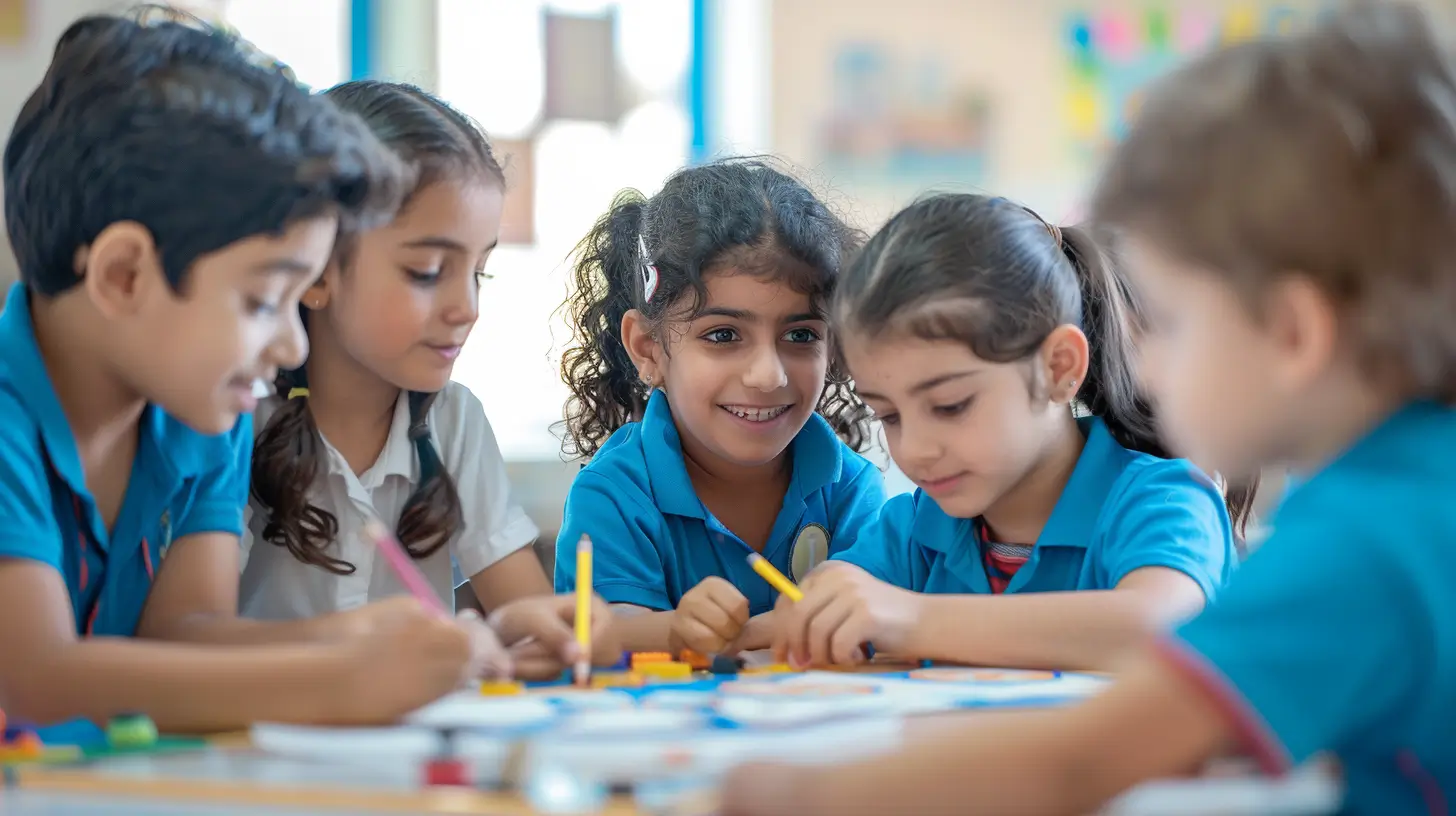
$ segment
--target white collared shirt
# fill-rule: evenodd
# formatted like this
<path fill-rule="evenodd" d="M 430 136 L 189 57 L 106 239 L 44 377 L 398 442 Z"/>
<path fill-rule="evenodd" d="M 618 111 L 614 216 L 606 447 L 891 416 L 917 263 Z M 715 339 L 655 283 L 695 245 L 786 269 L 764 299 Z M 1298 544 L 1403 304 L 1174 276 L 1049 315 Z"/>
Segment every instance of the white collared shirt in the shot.
<path fill-rule="evenodd" d="M 339 536 L 328 553 L 355 565 L 355 573 L 341 576 L 297 560 L 287 549 L 261 539 L 267 516 L 254 500 L 249 504 L 243 544 L 239 605 L 242 616 L 261 619 L 293 619 L 349 609 L 406 591 L 360 533 L 366 521 L 375 516 L 393 527 L 419 479 L 419 463 L 409 435 L 408 394 L 401 394 L 384 448 L 371 468 L 356 476 L 340 453 L 324 439 L 320 473 L 308 496 L 311 503 L 332 513 L 338 520 Z M 415 563 L 448 607 L 453 606 L 452 560 L 468 578 L 535 540 L 540 531 L 510 495 L 503 458 L 479 400 L 464 386 L 451 381 L 430 409 L 429 424 L 434 444 L 457 487 L 465 525 L 441 550 Z M 254 427 L 260 432 L 283 401 L 275 396 L 258 405 Z"/>

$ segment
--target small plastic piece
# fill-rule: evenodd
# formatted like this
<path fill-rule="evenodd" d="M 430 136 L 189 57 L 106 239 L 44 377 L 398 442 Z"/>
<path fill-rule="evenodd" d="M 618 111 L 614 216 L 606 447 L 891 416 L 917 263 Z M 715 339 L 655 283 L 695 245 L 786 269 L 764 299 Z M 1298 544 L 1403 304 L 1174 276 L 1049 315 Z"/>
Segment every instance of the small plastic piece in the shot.
<path fill-rule="evenodd" d="M 667 663 L 674 662 L 671 654 L 660 652 L 636 652 L 631 655 L 630 662 L 631 669 L 635 671 L 644 665 L 658 663 Z"/>
<path fill-rule="evenodd" d="M 511 681 L 496 681 L 489 680 L 480 682 L 479 693 L 485 696 L 507 696 L 525 693 L 525 687 L 523 683 Z"/>
<path fill-rule="evenodd" d="M 679 655 L 680 661 L 687 664 L 694 670 L 709 670 L 712 664 L 712 658 L 689 649 L 683 649 Z"/>
<path fill-rule="evenodd" d="M 591 688 L 601 689 L 608 688 L 639 687 L 644 684 L 644 678 L 641 674 L 633 672 L 598 672 L 591 676 Z"/>
<path fill-rule="evenodd" d="M 611 671 L 625 671 L 630 670 L 632 663 L 632 652 L 628 651 L 623 651 L 618 661 L 605 669 Z"/>
<path fill-rule="evenodd" d="M 692 677 L 692 667 L 685 663 L 672 661 L 644 663 L 635 667 L 635 673 L 658 680 L 686 680 Z"/>
<path fill-rule="evenodd" d="M 715 675 L 737 675 L 741 669 L 738 660 L 732 656 L 721 654 L 713 656 L 712 660 L 709 667 L 709 671 Z"/>
<path fill-rule="evenodd" d="M 467 787 L 471 786 L 468 767 L 465 762 L 453 757 L 434 758 L 425 764 L 425 785 L 430 786 L 448 786 Z"/>
<path fill-rule="evenodd" d="M 107 728 L 107 741 L 113 748 L 139 748 L 151 746 L 157 742 L 158 732 L 154 722 L 145 715 L 132 713 L 117 716 L 110 721 Z"/>
<path fill-rule="evenodd" d="M 23 733 L 14 741 L 7 746 L 17 756 L 29 759 L 41 757 L 45 751 L 45 746 L 39 735 L 32 731 Z"/>

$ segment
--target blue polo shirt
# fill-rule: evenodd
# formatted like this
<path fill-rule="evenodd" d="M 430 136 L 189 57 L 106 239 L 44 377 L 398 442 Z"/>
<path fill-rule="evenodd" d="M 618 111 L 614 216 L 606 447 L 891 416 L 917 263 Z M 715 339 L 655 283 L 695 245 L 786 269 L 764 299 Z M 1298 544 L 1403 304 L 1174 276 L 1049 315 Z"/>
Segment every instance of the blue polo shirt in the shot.
<path fill-rule="evenodd" d="M 1456 806 L 1456 539 L 1456 410 L 1423 402 L 1398 411 L 1323 470 L 1291 490 L 1273 520 L 1273 531 L 1216 604 L 1182 628 L 1163 650 L 1166 656 L 1220 705 L 1268 771 L 1278 772 L 1321 752 L 1333 752 L 1341 762 L 1347 788 L 1345 811 L 1363 813 L 1446 813 Z"/>
<path fill-rule="evenodd" d="M 683 457 L 681 442 L 666 395 L 659 391 L 652 395 L 643 419 L 617 430 L 575 479 L 567 499 L 564 522 L 557 544 L 555 587 L 558 592 L 574 591 L 576 580 L 575 548 L 582 533 L 593 539 L 593 587 L 607 602 L 631 604 L 662 611 L 674 609 L 684 594 L 710 575 L 724 578 L 746 595 L 753 615 L 772 610 L 778 594 L 746 564 L 750 547 L 715 519 L 695 494 Z M 791 442 L 792 472 L 790 484 L 762 555 L 788 576 L 799 578 L 827 557 L 849 545 L 884 503 L 883 476 L 874 465 L 842 443 L 825 420 L 815 413 Z"/>
<path fill-rule="evenodd" d="M 1079 420 L 1087 439 L 1075 468 L 1027 560 L 1011 579 L 1005 593 L 1113 589 L 1129 572 L 1146 567 L 1167 567 L 1184 573 L 1196 581 L 1210 600 L 1238 563 L 1232 528 L 1221 492 L 1211 479 L 1185 460 L 1168 460 L 1127 449 L 1118 444 L 1100 419 Z M 984 566 L 976 520 L 951 517 L 920 490 L 891 499 L 872 528 L 861 533 L 855 546 L 833 557 L 857 565 L 880 580 L 917 592 L 940 594 L 991 594 L 992 588 Z"/>
<path fill-rule="evenodd" d="M 138 446 L 121 509 L 110 532 L 104 528 L 86 484 L 75 438 L 56 395 L 35 338 L 27 289 L 18 283 L 9 292 L 0 317 L 0 558 L 29 559 L 55 568 L 68 586 L 78 635 L 131 636 L 134 632 L 153 580 L 172 541 L 197 533 L 218 532 L 241 535 L 243 506 L 247 503 L 252 440 L 251 417 L 243 417 L 231 432 L 218 437 L 198 434 L 150 404 L 141 415 Z"/>

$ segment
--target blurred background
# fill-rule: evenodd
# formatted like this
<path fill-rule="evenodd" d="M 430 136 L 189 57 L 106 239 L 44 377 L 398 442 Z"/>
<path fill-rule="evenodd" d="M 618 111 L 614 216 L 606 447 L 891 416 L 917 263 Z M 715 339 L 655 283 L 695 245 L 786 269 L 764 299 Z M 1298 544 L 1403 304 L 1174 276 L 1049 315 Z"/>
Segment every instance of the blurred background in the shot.
<path fill-rule="evenodd" d="M 483 401 L 508 462 L 516 494 L 552 541 L 576 463 L 563 462 L 553 430 L 566 395 L 556 368 L 567 333 L 555 313 L 565 296 L 567 255 L 621 187 L 635 187 L 650 195 L 679 166 L 725 154 L 775 153 L 789 160 L 843 215 L 869 230 L 925 189 L 976 188 L 1021 200 L 1052 220 L 1073 223 L 1100 156 L 1136 114 L 1140 90 L 1154 76 L 1216 44 L 1305 25 L 1329 3 L 1231 0 L 349 0 L 197 0 L 175 3 L 214 21 L 223 21 L 294 69 L 300 81 L 319 89 L 356 77 L 411 81 L 437 93 L 484 124 L 506 161 L 510 187 L 501 247 L 492 259 L 479 322 L 454 374 Z M 46 68 L 55 39 L 78 15 L 127 7 L 112 0 L 0 0 L 0 121 L 8 125 Z M 0 278 L 13 280 L 15 269 L 7 247 L 0 247 Z M 892 490 L 908 487 L 892 472 Z"/>

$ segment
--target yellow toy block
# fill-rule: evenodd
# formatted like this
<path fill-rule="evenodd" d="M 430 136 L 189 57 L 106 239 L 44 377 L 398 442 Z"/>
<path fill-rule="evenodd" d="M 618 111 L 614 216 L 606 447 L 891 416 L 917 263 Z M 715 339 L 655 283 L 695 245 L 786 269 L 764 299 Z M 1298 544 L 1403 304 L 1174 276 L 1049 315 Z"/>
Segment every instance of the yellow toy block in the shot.
<path fill-rule="evenodd" d="M 479 694 L 486 696 L 506 696 L 524 693 L 525 687 L 523 683 L 510 681 L 481 681 L 479 688 Z"/>
<path fill-rule="evenodd" d="M 686 680 L 691 679 L 693 670 L 691 666 L 686 663 L 671 661 L 662 662 L 646 663 L 635 668 L 636 673 L 657 680 Z"/>
<path fill-rule="evenodd" d="M 752 667 L 746 667 L 741 670 L 740 674 L 745 675 L 770 674 L 785 673 L 797 673 L 798 671 L 789 665 L 782 663 L 778 663 Z"/>
<path fill-rule="evenodd" d="M 593 673 L 590 679 L 592 688 L 598 689 L 628 687 L 641 687 L 644 683 L 643 675 L 633 672 L 604 672 L 602 673 Z"/>

